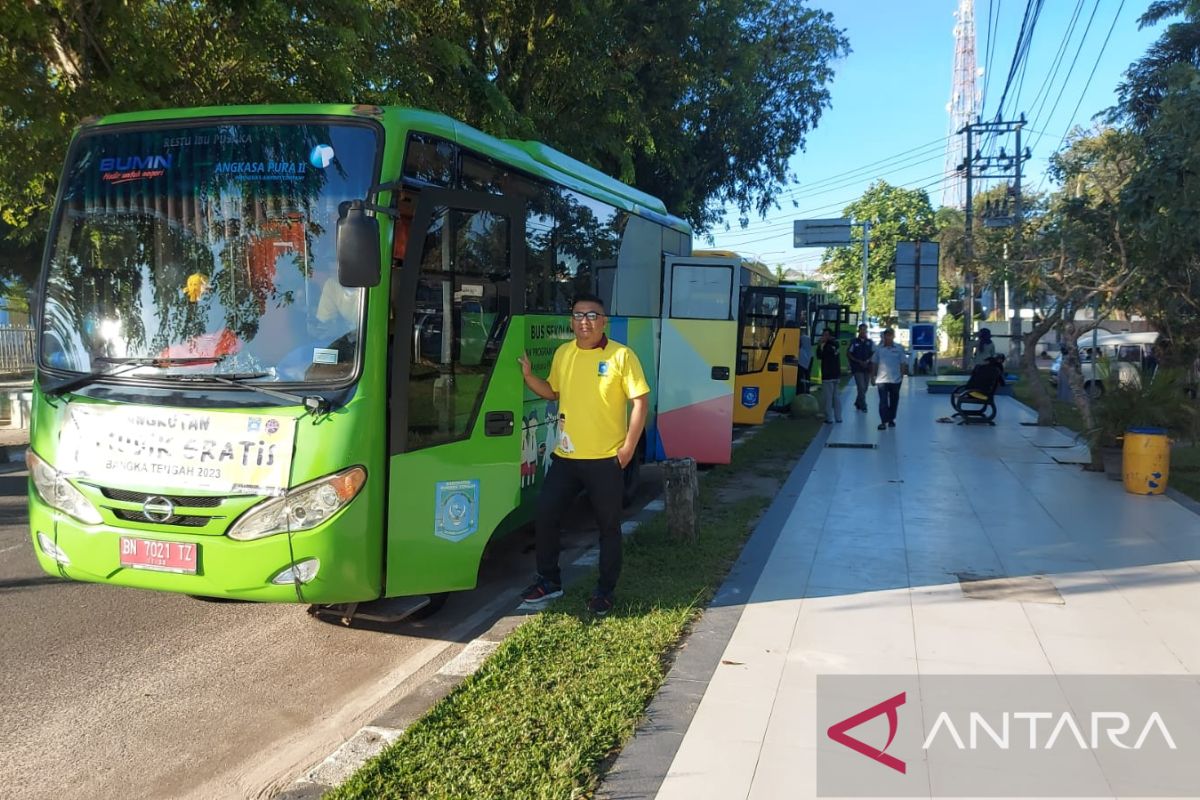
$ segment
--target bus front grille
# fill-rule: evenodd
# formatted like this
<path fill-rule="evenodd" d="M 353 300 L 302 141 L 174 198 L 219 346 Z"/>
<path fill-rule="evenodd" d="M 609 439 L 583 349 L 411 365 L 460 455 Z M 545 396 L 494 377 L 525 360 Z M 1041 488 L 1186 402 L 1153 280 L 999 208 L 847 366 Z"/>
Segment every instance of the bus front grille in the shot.
<path fill-rule="evenodd" d="M 151 498 L 161 498 L 169 501 L 176 506 L 199 508 L 212 508 L 220 506 L 225 498 L 218 495 L 205 496 L 199 495 L 172 495 L 134 491 L 108 487 L 97 487 L 106 498 L 122 502 L 143 504 Z"/>
<path fill-rule="evenodd" d="M 185 515 L 173 515 L 163 520 L 152 520 L 146 516 L 144 512 L 124 509 L 110 509 L 114 516 L 124 521 L 141 523 L 152 522 L 156 524 L 186 527 L 203 527 L 216 518 L 207 516 Z"/>

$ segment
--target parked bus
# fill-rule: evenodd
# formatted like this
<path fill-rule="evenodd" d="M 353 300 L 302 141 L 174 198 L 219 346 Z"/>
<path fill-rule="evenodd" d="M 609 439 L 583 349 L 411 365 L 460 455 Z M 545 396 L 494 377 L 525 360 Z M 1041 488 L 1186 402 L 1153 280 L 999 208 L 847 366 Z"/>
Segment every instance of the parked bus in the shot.
<path fill-rule="evenodd" d="M 651 417 L 638 460 L 686 456 L 713 462 L 729 461 L 737 280 L 731 269 L 691 259 L 691 229 L 658 201 L 540 143 L 494 138 L 445 116 L 413 109 L 314 105 L 191 109 L 122 114 L 83 124 L 67 154 L 42 271 L 29 469 L 30 530 L 41 567 L 58 577 L 206 596 L 344 607 L 390 597 L 390 619 L 437 604 L 446 592 L 473 588 L 486 542 L 527 522 L 558 434 L 559 410 L 525 389 L 517 359 L 525 351 L 543 376 L 558 345 L 572 338 L 566 315 L 575 292 L 600 293 L 610 312 L 608 334 L 637 351 L 652 387 Z"/>
<path fill-rule="evenodd" d="M 789 373 L 787 363 L 789 359 L 785 357 L 784 376 L 782 392 L 777 405 L 780 409 L 788 408 L 800 387 L 798 370 L 800 339 L 802 335 L 810 336 L 815 347 L 817 336 L 813 326 L 818 314 L 819 307 L 826 302 L 826 294 L 822 284 L 816 281 L 792 281 L 779 283 L 784 292 L 784 319 L 783 326 L 785 333 L 794 343 L 794 350 L 789 348 L 788 355 L 795 354 L 797 367 Z"/>
<path fill-rule="evenodd" d="M 794 386 L 797 378 L 799 331 L 785 326 L 785 292 L 778 287 L 776 277 L 767 266 L 758 260 L 741 256 L 733 251 L 713 250 L 695 251 L 694 256 L 726 261 L 736 267 L 739 277 L 740 289 L 737 337 L 737 358 L 733 420 L 735 424 L 763 424 L 768 409 L 781 403 L 784 385 Z"/>

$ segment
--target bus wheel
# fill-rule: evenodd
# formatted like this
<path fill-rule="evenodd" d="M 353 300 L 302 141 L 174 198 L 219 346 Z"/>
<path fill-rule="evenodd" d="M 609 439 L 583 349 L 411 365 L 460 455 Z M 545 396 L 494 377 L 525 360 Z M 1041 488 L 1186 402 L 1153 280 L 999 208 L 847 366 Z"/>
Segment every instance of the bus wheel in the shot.
<path fill-rule="evenodd" d="M 640 469 L 642 458 L 640 454 L 635 456 L 623 471 L 623 507 L 627 507 L 631 505 L 636 497 L 639 488 L 640 480 Z"/>

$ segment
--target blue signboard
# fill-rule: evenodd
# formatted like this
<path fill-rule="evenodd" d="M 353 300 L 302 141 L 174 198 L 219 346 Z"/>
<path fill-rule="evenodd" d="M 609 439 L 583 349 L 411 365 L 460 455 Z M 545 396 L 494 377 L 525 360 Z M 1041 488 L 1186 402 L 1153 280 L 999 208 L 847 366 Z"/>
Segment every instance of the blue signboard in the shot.
<path fill-rule="evenodd" d="M 936 327 L 934 324 L 916 323 L 910 327 L 910 341 L 912 350 L 917 351 L 932 351 L 936 349 L 936 342 L 935 333 Z"/>
<path fill-rule="evenodd" d="M 743 387 L 741 401 L 744 407 L 749 408 L 753 408 L 757 406 L 759 402 L 759 387 Z"/>

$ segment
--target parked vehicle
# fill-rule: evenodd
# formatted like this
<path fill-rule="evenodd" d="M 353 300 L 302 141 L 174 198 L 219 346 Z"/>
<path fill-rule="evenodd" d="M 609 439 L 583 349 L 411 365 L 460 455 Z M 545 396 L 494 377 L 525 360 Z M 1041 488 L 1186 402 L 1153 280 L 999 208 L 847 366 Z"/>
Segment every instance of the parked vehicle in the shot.
<path fill-rule="evenodd" d="M 1159 332 L 1142 332 L 1138 333 L 1118 333 L 1093 336 L 1086 334 L 1078 339 L 1081 365 L 1085 388 L 1093 398 L 1102 396 L 1106 389 L 1119 385 L 1140 386 L 1143 369 L 1159 336 Z M 1056 385 L 1063 358 L 1061 352 L 1055 359 L 1050 368 L 1050 381 Z"/>

